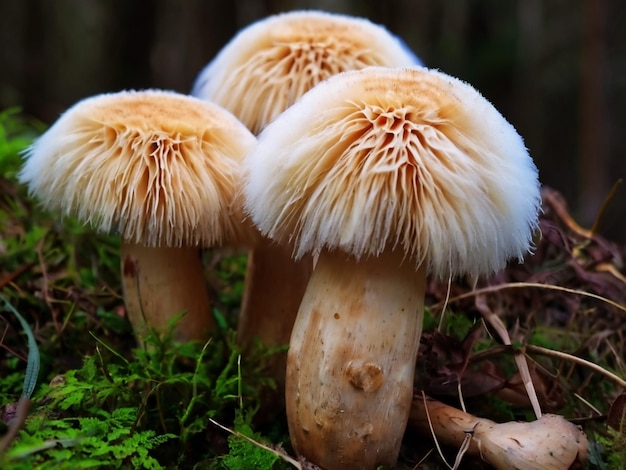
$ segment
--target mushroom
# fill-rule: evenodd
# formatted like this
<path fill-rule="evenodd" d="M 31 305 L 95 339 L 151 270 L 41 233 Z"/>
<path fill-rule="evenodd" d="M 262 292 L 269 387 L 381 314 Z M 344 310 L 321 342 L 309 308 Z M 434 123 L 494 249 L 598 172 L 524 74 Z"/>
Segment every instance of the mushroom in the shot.
<path fill-rule="evenodd" d="M 419 59 L 397 38 L 382 27 L 362 18 L 318 11 L 293 11 L 275 15 L 254 23 L 237 34 L 199 74 L 192 90 L 192 95 L 218 103 L 236 115 L 255 135 L 313 86 L 333 75 L 344 71 L 359 69 L 372 65 L 395 66 L 419 64 Z M 291 258 L 292 247 L 288 244 L 278 244 L 259 237 L 249 252 L 245 289 L 237 328 L 239 343 L 247 345 L 257 336 L 265 345 L 278 346 L 288 344 L 292 325 L 312 269 L 312 258 L 307 256 L 295 262 Z M 285 356 L 274 356 L 274 374 L 279 385 L 283 382 Z"/>
<path fill-rule="evenodd" d="M 480 458 L 498 470 L 518 469 L 533 470 L 566 470 L 572 468 L 584 468 L 588 458 L 588 440 L 581 428 L 566 420 L 562 415 L 546 414 L 537 420 L 530 422 L 513 421 L 502 423 L 497 423 L 488 419 L 475 416 L 453 407 L 429 398 L 415 397 L 409 419 L 410 428 L 424 435 L 433 436 L 439 443 L 459 449 L 463 449 L 467 439 L 466 453 Z"/>
<path fill-rule="evenodd" d="M 309 252 L 319 256 L 305 292 L 292 332 L 287 362 L 286 389 L 287 416 L 292 444 L 297 453 L 325 469 L 372 469 L 379 465 L 395 464 L 411 406 L 414 371 L 423 318 L 425 280 L 427 273 L 446 279 L 453 275 L 482 275 L 500 270 L 510 258 L 522 259 L 531 246 L 532 235 L 537 226 L 540 198 L 537 170 L 517 132 L 488 101 L 471 86 L 443 73 L 419 67 L 399 68 L 373 67 L 337 75 L 314 87 L 261 132 L 257 147 L 245 157 L 244 207 L 262 234 L 279 242 L 292 241 L 296 260 Z"/>
<path fill-rule="evenodd" d="M 205 67 L 198 75 L 192 89 L 192 95 L 219 103 L 240 119 L 253 133 L 258 134 L 262 129 L 315 85 L 337 73 L 373 66 L 404 66 L 422 64 L 417 56 L 399 39 L 382 26 L 375 24 L 364 18 L 313 10 L 305 10 L 277 14 L 251 24 L 234 36 Z"/>
<path fill-rule="evenodd" d="M 256 144 L 256 138 L 230 113 L 219 106 L 202 100 L 173 92 L 158 90 L 143 90 L 103 94 L 82 100 L 69 109 L 27 150 L 20 178 L 48 209 L 60 210 L 63 215 L 74 215 L 101 232 L 118 233 L 121 237 L 121 268 L 127 313 L 140 339 L 145 334 L 144 326 L 164 328 L 172 316 L 187 311 L 178 324 L 175 336 L 177 340 L 204 339 L 214 325 L 199 248 L 216 245 L 241 237 L 241 206 L 235 205 L 243 155 Z"/>

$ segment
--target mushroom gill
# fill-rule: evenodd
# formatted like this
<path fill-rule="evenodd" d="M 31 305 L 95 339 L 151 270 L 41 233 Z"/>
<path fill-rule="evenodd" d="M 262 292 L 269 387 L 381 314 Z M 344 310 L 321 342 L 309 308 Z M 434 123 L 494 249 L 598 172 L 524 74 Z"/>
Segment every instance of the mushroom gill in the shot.
<path fill-rule="evenodd" d="M 117 232 L 127 241 L 152 246 L 180 246 L 213 245 L 233 237 L 240 224 L 234 203 L 239 180 L 239 161 L 250 141 L 234 138 L 244 128 L 234 118 L 215 106 L 186 96 L 157 91 L 103 95 L 85 100 L 65 114 L 32 148 L 23 174 L 32 192 L 37 193 L 47 208 L 60 209 L 67 215 L 72 214 L 89 223 L 101 232 Z M 180 118 L 181 100 L 187 103 L 184 120 Z M 48 171 L 36 172 L 34 166 L 45 163 Z M 214 114 L 223 114 L 220 121 Z"/>
<path fill-rule="evenodd" d="M 385 248 L 399 246 L 418 265 L 426 261 L 433 275 L 446 278 L 451 274 L 475 274 L 497 271 L 511 257 L 522 258 L 536 225 L 529 224 L 539 204 L 539 198 L 523 198 L 518 190 L 520 173 L 536 181 L 536 167 L 526 165 L 527 154 L 520 137 L 494 108 L 485 106 L 477 91 L 457 79 L 424 69 L 386 70 L 372 67 L 368 75 L 349 72 L 319 85 L 325 92 L 306 95 L 287 112 L 290 132 L 274 129 L 259 136 L 260 142 L 272 138 L 276 144 L 259 146 L 254 156 L 263 165 L 249 158 L 250 174 L 255 174 L 248 183 L 248 208 L 255 222 L 263 234 L 277 240 L 293 237 L 295 257 L 327 248 L 339 248 L 357 257 L 380 254 Z M 359 87 L 352 86 L 350 79 L 359 76 Z M 514 143 L 504 142 L 499 133 L 506 134 Z M 272 178 L 262 176 L 264 172 L 272 172 Z M 392 94 L 387 82 L 394 82 Z M 263 186 L 256 187 L 256 181 L 264 181 Z M 480 125 L 484 121 L 490 122 L 490 127 Z"/>

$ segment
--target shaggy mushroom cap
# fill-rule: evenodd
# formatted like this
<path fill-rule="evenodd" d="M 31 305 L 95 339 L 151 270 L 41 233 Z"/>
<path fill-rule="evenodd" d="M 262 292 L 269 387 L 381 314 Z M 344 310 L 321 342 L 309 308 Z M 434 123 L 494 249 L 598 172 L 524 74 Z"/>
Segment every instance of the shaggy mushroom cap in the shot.
<path fill-rule="evenodd" d="M 522 258 L 529 249 L 537 222 L 540 200 L 537 170 L 517 132 L 490 103 L 468 84 L 443 73 L 423 68 L 396 69 L 373 67 L 364 70 L 344 73 L 330 78 L 310 91 L 260 133 L 258 145 L 246 158 L 247 181 L 245 187 L 246 209 L 261 232 L 269 238 L 294 241 L 296 258 L 308 252 L 338 249 L 357 257 L 376 255 L 389 248 L 399 249 L 418 264 L 425 263 L 432 274 L 444 278 L 456 274 L 481 275 L 501 269 L 509 258 Z"/>
<path fill-rule="evenodd" d="M 19 180 L 28 185 L 30 193 L 41 199 L 46 208 L 59 210 L 65 215 L 75 215 L 102 232 L 118 232 L 125 241 L 151 246 L 181 246 L 212 245 L 234 236 L 237 231 L 240 219 L 235 202 L 243 157 L 256 143 L 256 138 L 231 114 L 219 106 L 191 97 L 169 91 L 147 90 L 105 94 L 83 100 L 68 110 L 27 150 Z"/>
<path fill-rule="evenodd" d="M 235 36 L 205 68 L 197 78 L 192 91 L 193 95 L 219 103 L 232 112 L 256 134 L 284 110 L 315 85 L 331 76 L 344 71 L 360 69 L 369 66 L 398 66 L 421 65 L 420 61 L 401 40 L 391 34 L 383 27 L 372 23 L 368 20 L 339 14 L 316 11 L 296 11 L 272 16 L 252 24 Z"/>

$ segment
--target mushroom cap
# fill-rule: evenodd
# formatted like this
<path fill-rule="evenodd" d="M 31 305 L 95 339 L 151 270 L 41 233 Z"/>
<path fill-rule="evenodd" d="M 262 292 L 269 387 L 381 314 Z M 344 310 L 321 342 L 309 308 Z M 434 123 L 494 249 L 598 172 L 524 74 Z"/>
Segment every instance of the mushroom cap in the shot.
<path fill-rule="evenodd" d="M 118 232 L 125 241 L 150 246 L 209 246 L 239 236 L 242 207 L 238 195 L 244 154 L 256 145 L 256 137 L 229 112 L 217 105 L 189 96 L 163 90 L 143 90 L 104 94 L 82 100 L 66 111 L 25 153 L 25 161 L 19 176 L 21 181 L 27 184 L 31 194 L 41 199 L 46 208 L 60 211 L 64 215 L 74 215 L 103 232 Z"/>
<path fill-rule="evenodd" d="M 239 32 L 198 75 L 192 90 L 192 95 L 217 102 L 232 112 L 256 135 L 271 121 L 312 87 L 330 76 L 344 71 L 360 69 L 369 66 L 407 66 L 421 63 L 402 41 L 390 33 L 383 27 L 364 19 L 340 14 L 305 10 L 278 14 L 252 24 Z"/>
<path fill-rule="evenodd" d="M 312 89 L 274 121 L 259 135 L 258 146 L 246 156 L 245 208 L 263 235 L 280 241 L 293 240 L 296 259 L 308 251 L 341 250 L 357 258 L 377 254 L 388 248 L 401 250 L 418 265 L 426 262 L 431 274 L 444 278 L 457 274 L 488 274 L 503 267 L 509 258 L 521 259 L 530 248 L 540 208 L 540 196 L 537 170 L 518 133 L 489 102 L 467 83 L 443 73 L 419 67 L 396 69 L 381 66 L 335 75 Z"/>

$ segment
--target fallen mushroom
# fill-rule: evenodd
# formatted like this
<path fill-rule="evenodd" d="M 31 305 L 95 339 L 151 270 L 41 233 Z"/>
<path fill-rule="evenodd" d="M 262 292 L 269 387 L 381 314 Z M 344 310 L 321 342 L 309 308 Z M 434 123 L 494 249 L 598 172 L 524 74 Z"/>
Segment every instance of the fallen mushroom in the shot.
<path fill-rule="evenodd" d="M 362 18 L 318 11 L 294 11 L 271 16 L 252 24 L 237 34 L 199 74 L 193 88 L 192 95 L 221 104 L 240 119 L 252 132 L 257 133 L 316 84 L 335 74 L 374 65 L 400 66 L 419 64 L 417 57 L 399 40 L 382 27 Z M 279 346 L 288 344 L 292 326 L 312 269 L 312 259 L 308 255 L 297 261 L 291 259 L 292 247 L 289 243 L 279 244 L 260 237 L 249 253 L 245 287 L 237 330 L 240 344 L 250 344 L 256 336 L 266 345 Z M 276 379 L 282 386 L 284 371 L 284 358 L 276 357 Z"/>
<path fill-rule="evenodd" d="M 245 208 L 262 234 L 279 242 L 292 241 L 297 259 L 307 253 L 319 255 L 294 324 L 287 361 L 286 400 L 291 441 L 297 453 L 324 469 L 372 469 L 379 465 L 392 465 L 396 462 L 411 404 L 416 355 L 422 326 L 426 272 L 447 280 L 450 275 L 481 275 L 500 270 L 510 258 L 522 259 L 530 247 L 537 221 L 540 199 L 536 168 L 515 129 L 472 86 L 445 74 L 419 67 L 398 69 L 373 67 L 332 76 L 308 92 L 268 126 L 259 136 L 258 146 L 246 157 Z"/>
<path fill-rule="evenodd" d="M 497 423 L 488 419 L 477 417 L 456 408 L 432 399 L 417 396 L 413 401 L 409 419 L 409 427 L 420 434 L 431 436 L 440 444 L 458 449 L 464 448 L 467 439 L 467 454 L 479 457 L 498 470 L 518 469 L 523 470 L 566 470 L 572 468 L 584 468 L 588 455 L 588 441 L 582 429 L 568 421 L 560 415 L 546 414 L 537 420 L 530 422 L 515 421 L 502 423 Z"/>
<path fill-rule="evenodd" d="M 27 151 L 20 178 L 48 209 L 60 210 L 63 215 L 74 215 L 102 232 L 121 234 L 121 268 L 127 314 L 140 338 L 145 324 L 160 329 L 177 313 L 188 312 L 177 326 L 175 337 L 180 340 L 206 339 L 214 323 L 199 248 L 203 246 L 212 246 L 240 236 L 241 208 L 234 205 L 243 155 L 255 145 L 256 139 L 233 115 L 217 105 L 178 93 L 156 90 L 104 94 L 82 100 L 65 112 Z"/>

